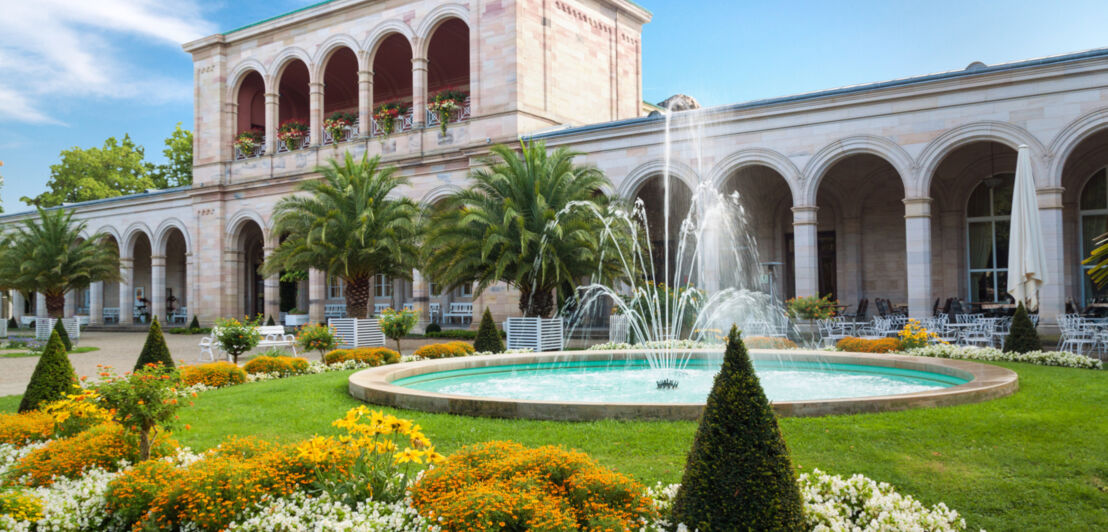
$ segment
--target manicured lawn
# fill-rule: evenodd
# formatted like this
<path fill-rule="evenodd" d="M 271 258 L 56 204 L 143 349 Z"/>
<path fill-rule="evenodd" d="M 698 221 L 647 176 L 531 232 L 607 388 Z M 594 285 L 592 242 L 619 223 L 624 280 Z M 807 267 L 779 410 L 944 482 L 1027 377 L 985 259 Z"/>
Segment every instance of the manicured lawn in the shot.
<path fill-rule="evenodd" d="M 891 484 L 931 505 L 942 500 L 965 516 L 971 530 L 1108 530 L 1108 372 L 1002 364 L 1019 372 L 1021 391 L 1012 397 L 975 405 L 882 414 L 782 420 L 781 425 L 797 465 L 846 475 L 860 473 Z M 389 410 L 419 422 L 440 451 L 448 453 L 464 445 L 492 439 L 510 439 L 530 445 L 560 444 L 586 451 L 606 465 L 631 474 L 646 483 L 679 481 L 695 423 L 629 422 L 568 423 L 482 419 Z M 213 446 L 230 434 L 255 435 L 272 440 L 293 441 L 317 434 L 338 433 L 329 423 L 357 403 L 346 394 L 346 372 L 250 384 L 204 393 L 180 417 L 193 428 L 175 435 L 182 443 L 199 450 Z M 19 398 L 0 398 L 0 410 L 15 410 Z"/>
<path fill-rule="evenodd" d="M 30 351 L 23 349 L 0 349 L 0 357 L 9 358 L 36 357 L 41 355 L 41 351 Z M 99 351 L 100 347 L 87 346 L 82 347 L 76 347 L 67 354 L 71 355 Z"/>

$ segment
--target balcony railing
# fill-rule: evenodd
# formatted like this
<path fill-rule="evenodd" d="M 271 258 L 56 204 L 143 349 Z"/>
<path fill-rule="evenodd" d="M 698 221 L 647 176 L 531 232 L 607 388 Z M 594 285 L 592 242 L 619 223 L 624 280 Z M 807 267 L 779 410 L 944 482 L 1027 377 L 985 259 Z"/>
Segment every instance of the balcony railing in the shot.
<path fill-rule="evenodd" d="M 413 108 L 409 106 L 408 110 L 405 115 L 398 118 L 394 128 L 393 134 L 412 130 L 414 122 L 414 113 Z M 371 119 L 371 136 L 375 137 L 384 135 L 385 133 L 383 128 L 379 122 L 375 119 Z"/>
<path fill-rule="evenodd" d="M 343 132 L 341 138 L 336 142 L 329 131 L 325 128 L 323 128 L 322 135 L 323 140 L 322 144 L 325 145 L 334 144 L 338 142 L 345 142 L 357 139 L 359 135 L 359 126 L 357 121 L 353 124 L 343 128 Z"/>
<path fill-rule="evenodd" d="M 301 150 L 310 146 L 310 135 L 305 135 L 293 143 L 292 150 L 285 141 L 278 141 L 276 153 L 283 153 L 297 150 Z"/>
<path fill-rule="evenodd" d="M 448 123 L 453 123 L 468 120 L 471 116 L 471 105 L 470 98 L 467 97 L 462 106 L 452 112 Z M 427 127 L 431 127 L 440 125 L 440 119 L 439 114 L 430 110 L 426 110 L 427 115 L 426 120 Z"/>
<path fill-rule="evenodd" d="M 254 147 L 252 151 L 248 153 L 244 153 L 238 146 L 234 146 L 234 156 L 235 160 L 246 160 L 244 159 L 259 157 L 265 153 L 265 137 L 262 137 L 261 141 Z"/>

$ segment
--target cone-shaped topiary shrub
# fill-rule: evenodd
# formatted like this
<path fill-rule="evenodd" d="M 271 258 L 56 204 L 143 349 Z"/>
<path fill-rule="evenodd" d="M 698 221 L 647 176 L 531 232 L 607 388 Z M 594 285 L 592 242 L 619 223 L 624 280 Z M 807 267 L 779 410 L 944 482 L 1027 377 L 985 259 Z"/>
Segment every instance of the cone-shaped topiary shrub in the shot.
<path fill-rule="evenodd" d="M 474 347 L 477 352 L 483 352 L 500 353 L 504 351 L 505 347 L 490 311 L 486 308 L 479 326 L 475 340 Z"/>
<path fill-rule="evenodd" d="M 152 321 L 145 343 L 136 363 L 134 370 L 137 371 L 143 368 L 148 364 L 160 364 L 168 368 L 176 367 L 175 366 L 164 338 L 160 324 L 156 316 Z"/>
<path fill-rule="evenodd" d="M 274 319 L 272 315 L 270 315 L 266 323 L 266 326 L 275 326 L 276 324 Z"/>
<path fill-rule="evenodd" d="M 673 509 L 673 522 L 683 523 L 691 530 L 706 532 L 749 530 L 793 531 L 803 529 L 805 522 L 802 502 L 790 457 L 773 412 L 760 384 L 737 328 L 733 326 L 729 334 L 722 367 L 715 380 L 689 454 L 681 486 L 675 498 Z"/>
<path fill-rule="evenodd" d="M 198 318 L 198 316 L 194 315 L 189 325 L 189 329 L 200 329 L 200 324 Z"/>
<path fill-rule="evenodd" d="M 64 398 L 66 393 L 71 392 L 76 380 L 76 375 L 60 338 L 55 330 L 51 335 L 39 360 L 32 375 L 19 407 L 20 412 L 35 410 L 40 404 L 50 402 Z"/>
<path fill-rule="evenodd" d="M 1042 348 L 1041 342 L 1036 329 L 1029 316 L 1024 304 L 1020 302 L 1014 315 L 1009 333 L 1004 342 L 1003 351 L 1008 352 L 1024 353 L 1041 350 Z"/>
<path fill-rule="evenodd" d="M 59 336 L 63 344 L 66 351 L 68 352 L 73 350 L 72 342 L 67 332 L 62 323 L 62 319 L 58 319 L 55 323 L 54 330 Z"/>

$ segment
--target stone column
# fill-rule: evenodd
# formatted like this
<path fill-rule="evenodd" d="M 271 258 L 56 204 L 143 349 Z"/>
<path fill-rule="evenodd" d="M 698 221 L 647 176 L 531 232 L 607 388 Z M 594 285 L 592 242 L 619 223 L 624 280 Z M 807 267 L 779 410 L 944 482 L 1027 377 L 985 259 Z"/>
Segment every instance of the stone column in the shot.
<path fill-rule="evenodd" d="M 119 299 L 119 325 L 128 325 L 133 324 L 134 298 L 133 259 L 129 258 L 120 258 L 120 266 Z"/>
<path fill-rule="evenodd" d="M 276 153 L 279 112 L 279 95 L 276 93 L 265 93 L 265 154 L 272 155 Z"/>
<path fill-rule="evenodd" d="M 264 278 L 263 285 L 264 309 L 266 316 L 265 321 L 268 322 L 268 318 L 272 317 L 276 323 L 281 324 L 280 309 L 280 276 L 277 274 Z M 264 255 L 267 260 L 274 251 L 275 247 L 266 246 L 264 249 Z"/>
<path fill-rule="evenodd" d="M 429 306 L 430 300 L 430 283 L 422 274 L 419 270 L 413 270 L 412 277 L 412 298 L 413 306 L 419 317 L 419 320 L 416 327 L 417 330 L 424 330 L 430 322 Z"/>
<path fill-rule="evenodd" d="M 25 314 L 25 300 L 21 292 L 17 290 L 11 290 L 12 311 L 12 315 L 22 327 L 21 321 Z"/>
<path fill-rule="evenodd" d="M 309 272 L 308 288 L 309 298 L 309 319 L 311 323 L 321 323 L 325 322 L 325 317 L 324 313 L 325 309 L 326 293 L 326 276 L 323 271 L 312 269 Z"/>
<path fill-rule="evenodd" d="M 89 324 L 98 326 L 103 324 L 103 320 L 104 284 L 101 280 L 100 282 L 91 283 L 90 287 L 89 316 Z"/>
<path fill-rule="evenodd" d="M 224 104 L 224 112 L 229 125 L 228 129 L 230 137 L 220 148 L 220 153 L 226 153 L 226 149 L 230 151 L 230 157 L 226 158 L 233 160 L 235 156 L 234 142 L 240 132 L 238 129 L 238 105 L 237 101 L 231 101 Z M 226 176 L 220 176 L 221 183 L 225 181 Z"/>
<path fill-rule="evenodd" d="M 63 310 L 63 318 L 69 318 L 75 316 L 77 308 L 77 292 L 71 290 L 65 293 L 65 300 Z"/>
<path fill-rule="evenodd" d="M 1038 293 L 1040 322 L 1056 326 L 1058 317 L 1065 313 L 1065 259 L 1062 188 L 1043 188 L 1037 190 L 1037 198 L 1046 258 L 1046 278 Z"/>
<path fill-rule="evenodd" d="M 819 287 L 818 254 L 817 207 L 813 205 L 802 205 L 791 208 L 794 214 L 794 243 L 795 285 L 797 297 L 818 296 Z"/>
<path fill-rule="evenodd" d="M 367 137 L 371 136 L 371 125 L 373 110 L 373 71 L 361 70 L 358 73 L 359 117 L 359 132 L 362 137 Z"/>
<path fill-rule="evenodd" d="M 905 210 L 906 250 L 906 268 L 908 295 L 909 317 L 916 319 L 930 317 L 933 301 L 931 267 L 932 263 L 931 250 L 931 218 L 930 214 L 931 198 L 904 198 Z"/>
<path fill-rule="evenodd" d="M 163 255 L 151 255 L 151 292 L 147 297 L 150 301 L 151 322 L 156 317 L 161 323 L 165 324 L 167 303 L 166 302 L 166 257 Z"/>
<path fill-rule="evenodd" d="M 36 317 L 47 317 L 48 313 L 45 295 L 40 292 L 36 294 Z"/>
<path fill-rule="evenodd" d="M 311 146 L 323 146 L 323 141 L 322 130 L 324 98 L 324 83 L 316 81 L 309 83 L 309 131 L 310 139 L 309 141 Z M 274 316 L 275 321 L 278 316 Z"/>
<path fill-rule="evenodd" d="M 186 307 L 188 311 L 185 316 L 186 324 L 191 323 L 192 317 L 197 316 L 200 310 L 199 301 L 200 301 L 198 289 L 199 283 L 198 276 L 198 272 L 196 268 L 196 259 L 194 253 L 186 253 L 186 269 L 184 295 L 184 300 L 178 302 L 179 307 L 182 306 Z"/>
<path fill-rule="evenodd" d="M 421 57 L 413 57 L 412 62 L 413 88 L 413 128 L 422 128 L 426 123 L 426 103 L 428 98 L 427 91 L 427 77 L 428 59 Z"/>

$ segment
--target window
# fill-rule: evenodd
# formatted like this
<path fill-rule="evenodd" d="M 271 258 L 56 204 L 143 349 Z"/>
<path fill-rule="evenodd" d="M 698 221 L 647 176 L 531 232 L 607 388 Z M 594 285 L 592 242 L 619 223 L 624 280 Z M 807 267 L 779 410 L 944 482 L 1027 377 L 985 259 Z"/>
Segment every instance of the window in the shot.
<path fill-rule="evenodd" d="M 441 285 L 435 282 L 430 282 L 430 297 L 439 297 L 441 294 Z"/>
<path fill-rule="evenodd" d="M 382 274 L 377 274 L 375 277 L 375 297 L 380 298 L 388 298 L 393 296 L 393 286 L 392 279 Z"/>
<path fill-rule="evenodd" d="M 340 299 L 344 298 L 344 281 L 340 278 L 329 276 L 327 281 L 328 287 L 328 299 Z"/>
<path fill-rule="evenodd" d="M 1081 220 L 1080 229 L 1081 253 L 1079 263 L 1089 256 L 1096 245 L 1096 241 L 1099 236 L 1108 232 L 1108 170 L 1102 169 L 1096 172 L 1083 188 L 1080 199 L 1080 216 Z M 1081 264 L 1083 307 L 1099 299 L 1108 297 L 1108 290 L 1098 289 L 1091 281 L 1087 274 L 1093 265 Z"/>
<path fill-rule="evenodd" d="M 1014 174 L 1000 174 L 983 180 L 974 190 L 967 206 L 967 261 L 969 265 L 969 297 L 971 302 L 989 302 L 1008 301 L 1007 288 L 1008 247 L 1010 228 L 1010 215 L 1014 184 Z"/>
<path fill-rule="evenodd" d="M 457 297 L 472 297 L 473 291 L 472 284 L 466 283 L 458 287 L 455 293 L 456 293 Z"/>

